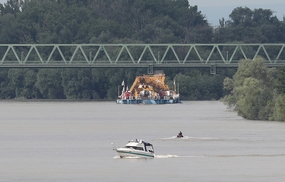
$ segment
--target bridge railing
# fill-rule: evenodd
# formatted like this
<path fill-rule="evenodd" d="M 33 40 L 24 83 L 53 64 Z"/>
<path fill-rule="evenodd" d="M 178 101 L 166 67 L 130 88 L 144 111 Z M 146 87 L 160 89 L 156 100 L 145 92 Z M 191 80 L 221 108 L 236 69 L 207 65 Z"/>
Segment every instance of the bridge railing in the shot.
<path fill-rule="evenodd" d="M 209 67 L 213 66 L 218 67 L 238 67 L 238 62 L 242 59 L 254 59 L 258 56 L 264 57 L 266 65 L 271 66 L 285 65 L 285 44 L 0 44 L 0 67 L 147 67 L 150 65 L 154 67 Z"/>

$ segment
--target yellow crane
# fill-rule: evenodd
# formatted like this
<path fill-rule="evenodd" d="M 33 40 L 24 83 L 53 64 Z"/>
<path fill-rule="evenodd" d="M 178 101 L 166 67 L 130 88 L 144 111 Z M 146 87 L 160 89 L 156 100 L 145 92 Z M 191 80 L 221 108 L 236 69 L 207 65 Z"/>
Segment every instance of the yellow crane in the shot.
<path fill-rule="evenodd" d="M 168 86 L 168 85 L 165 84 L 165 74 L 156 74 L 152 75 L 149 75 L 137 76 L 131 87 L 129 91 L 137 98 L 139 97 L 141 92 L 144 91 L 148 91 L 153 92 L 154 97 L 155 96 L 164 91 L 168 91 L 170 90 Z"/>

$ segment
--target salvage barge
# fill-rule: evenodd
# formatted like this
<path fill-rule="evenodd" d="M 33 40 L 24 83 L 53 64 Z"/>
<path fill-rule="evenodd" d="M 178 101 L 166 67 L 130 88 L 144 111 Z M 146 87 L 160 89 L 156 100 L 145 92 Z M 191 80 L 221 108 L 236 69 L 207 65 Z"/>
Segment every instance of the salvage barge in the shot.
<path fill-rule="evenodd" d="M 117 104 L 170 104 L 181 103 L 179 93 L 176 92 L 175 80 L 174 83 L 174 89 L 170 90 L 168 85 L 165 84 L 165 75 L 160 73 L 159 74 L 149 75 L 137 76 L 135 80 L 130 89 L 126 88 L 123 80 L 122 85 L 122 91 L 117 100 L 116 101 Z"/>

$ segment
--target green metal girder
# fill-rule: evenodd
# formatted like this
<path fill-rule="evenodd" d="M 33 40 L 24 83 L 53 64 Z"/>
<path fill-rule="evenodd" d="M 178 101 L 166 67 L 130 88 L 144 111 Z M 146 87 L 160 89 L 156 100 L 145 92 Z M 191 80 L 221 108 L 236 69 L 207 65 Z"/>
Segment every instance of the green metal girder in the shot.
<path fill-rule="evenodd" d="M 263 57 L 267 66 L 273 67 L 285 64 L 285 44 L 0 44 L 0 67 L 144 67 L 148 68 L 159 67 L 210 67 L 214 68 L 221 67 L 237 67 L 240 60 L 245 59 L 254 59 L 259 56 Z"/>

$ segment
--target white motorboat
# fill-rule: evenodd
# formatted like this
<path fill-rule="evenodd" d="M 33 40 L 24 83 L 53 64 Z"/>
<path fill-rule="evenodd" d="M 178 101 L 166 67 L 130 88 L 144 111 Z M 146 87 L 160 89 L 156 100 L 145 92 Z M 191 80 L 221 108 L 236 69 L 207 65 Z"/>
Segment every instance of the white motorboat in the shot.
<path fill-rule="evenodd" d="M 115 149 L 121 158 L 128 157 L 132 157 L 149 158 L 154 158 L 154 149 L 152 144 L 147 142 L 141 141 L 143 140 L 139 140 L 135 139 L 137 140 L 132 140 L 128 142 L 125 146 L 126 147 L 114 148 L 113 149 L 114 151 Z"/>

